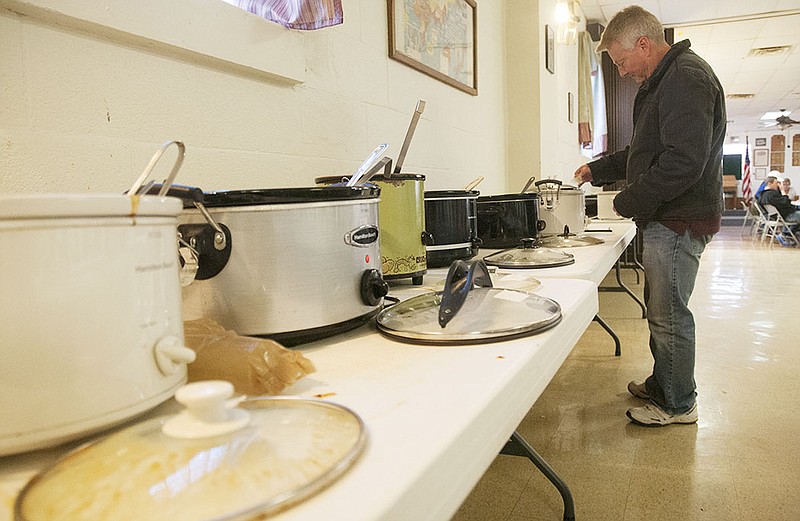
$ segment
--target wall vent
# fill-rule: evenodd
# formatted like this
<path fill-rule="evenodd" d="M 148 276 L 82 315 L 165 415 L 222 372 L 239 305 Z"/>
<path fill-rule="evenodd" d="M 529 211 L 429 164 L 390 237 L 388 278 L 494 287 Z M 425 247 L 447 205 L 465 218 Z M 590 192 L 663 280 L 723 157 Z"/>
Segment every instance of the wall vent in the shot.
<path fill-rule="evenodd" d="M 783 46 L 772 46 L 768 47 L 754 48 L 749 52 L 749 56 L 772 56 L 782 54 L 788 52 L 793 47 L 790 45 L 785 45 Z"/>

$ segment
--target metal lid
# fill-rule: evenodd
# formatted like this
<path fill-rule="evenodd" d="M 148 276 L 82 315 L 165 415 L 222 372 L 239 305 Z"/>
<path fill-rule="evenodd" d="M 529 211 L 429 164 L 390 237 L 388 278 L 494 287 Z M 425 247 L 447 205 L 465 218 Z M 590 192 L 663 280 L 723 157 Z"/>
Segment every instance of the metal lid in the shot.
<path fill-rule="evenodd" d="M 483 259 L 487 264 L 503 268 L 511 268 L 530 269 L 555 267 L 573 264 L 575 262 L 574 255 L 564 252 L 540 247 L 531 239 L 525 239 L 522 247 L 505 250 L 488 255 Z"/>
<path fill-rule="evenodd" d="M 526 335 L 549 328 L 561 320 L 561 307 L 554 301 L 528 292 L 505 288 L 494 288 L 488 271 L 482 260 L 475 260 L 468 263 L 458 260 L 451 265 L 443 290 L 413 297 L 381 311 L 376 318 L 379 330 L 386 334 L 406 341 L 433 344 L 462 344 L 491 342 Z"/>
<path fill-rule="evenodd" d="M 237 407 L 226 400 L 234 388 L 227 382 L 214 381 L 189 384 L 176 392 L 176 399 L 190 395 L 188 410 L 176 416 L 158 418 L 138 424 L 70 453 L 33 479 L 21 492 L 15 506 L 16 520 L 37 521 L 57 517 L 62 520 L 89 519 L 205 520 L 248 519 L 280 510 L 317 492 L 328 485 L 350 467 L 366 445 L 366 435 L 362 421 L 351 410 L 328 402 L 285 397 L 254 398 L 242 400 Z"/>
<path fill-rule="evenodd" d="M 0 220 L 63 218 L 109 217 L 162 216 L 175 217 L 181 212 L 182 204 L 179 199 L 171 197 L 145 196 L 131 196 L 116 194 L 41 193 L 37 194 L 0 196 Z"/>
<path fill-rule="evenodd" d="M 380 194 L 380 188 L 367 184 L 349 187 L 341 186 L 329 186 L 292 188 L 237 190 L 208 192 L 204 194 L 204 206 L 209 207 L 222 207 L 260 205 L 304 203 L 325 202 L 377 198 Z"/>

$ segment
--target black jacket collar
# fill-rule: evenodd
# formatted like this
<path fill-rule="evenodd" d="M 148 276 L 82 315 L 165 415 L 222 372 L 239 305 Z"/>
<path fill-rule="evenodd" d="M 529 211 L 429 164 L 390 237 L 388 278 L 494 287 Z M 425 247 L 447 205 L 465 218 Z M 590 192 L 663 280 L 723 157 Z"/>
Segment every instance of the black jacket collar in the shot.
<path fill-rule="evenodd" d="M 653 73 L 641 86 L 641 90 L 647 90 L 657 85 L 674 60 L 681 54 L 689 50 L 691 45 L 690 40 L 686 39 L 671 46 L 670 50 L 665 55 L 656 67 Z"/>

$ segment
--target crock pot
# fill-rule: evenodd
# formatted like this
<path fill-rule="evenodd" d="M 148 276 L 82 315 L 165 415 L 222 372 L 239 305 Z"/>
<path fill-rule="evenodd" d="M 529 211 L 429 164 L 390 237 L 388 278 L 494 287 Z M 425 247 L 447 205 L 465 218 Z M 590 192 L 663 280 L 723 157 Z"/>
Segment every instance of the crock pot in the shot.
<path fill-rule="evenodd" d="M 181 200 L 167 197 L 90 194 L 35 194 L 0 197 L 0 285 L 4 296 L 0 301 L 2 361 L 0 370 L 0 456 L 55 445 L 121 422 L 164 402 L 186 381 L 186 363 L 194 359 L 194 352 L 184 347 L 178 262 L 175 248 L 177 216 L 181 211 Z"/>
<path fill-rule="evenodd" d="M 540 199 L 540 217 L 547 224 L 542 232 L 542 236 L 548 236 L 564 234 L 582 234 L 585 229 L 585 207 L 584 194 L 582 190 L 573 186 L 565 186 L 560 180 L 552 179 L 544 179 L 534 183 L 537 188 Z"/>
<path fill-rule="evenodd" d="M 424 192 L 425 206 L 425 229 L 431 234 L 433 244 L 426 244 L 427 266 L 431 268 L 448 267 L 455 260 L 466 260 L 475 256 L 481 243 L 477 231 L 477 199 L 480 192 L 472 190 L 441 190 Z"/>
<path fill-rule="evenodd" d="M 318 187 L 204 192 L 183 186 L 191 195 L 182 195 L 189 207 L 178 218 L 181 241 L 196 249 L 198 261 L 197 279 L 183 288 L 184 317 L 188 320 L 207 317 L 242 335 L 269 337 L 289 347 L 358 327 L 378 312 L 388 288 L 381 275 L 378 215 L 380 189 L 374 186 L 328 186 Z"/>
<path fill-rule="evenodd" d="M 520 193 L 488 196 L 481 196 L 477 198 L 477 214 L 478 236 L 482 242 L 482 246 L 486 248 L 505 248 L 517 246 L 523 238 L 536 238 L 544 228 L 545 224 L 539 217 L 539 195 L 534 193 Z"/>

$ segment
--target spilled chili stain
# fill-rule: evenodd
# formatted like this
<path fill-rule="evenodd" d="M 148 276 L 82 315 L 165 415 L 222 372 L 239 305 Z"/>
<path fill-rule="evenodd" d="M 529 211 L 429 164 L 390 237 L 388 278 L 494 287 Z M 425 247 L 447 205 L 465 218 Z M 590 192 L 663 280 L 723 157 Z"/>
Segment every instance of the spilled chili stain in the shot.
<path fill-rule="evenodd" d="M 132 224 L 136 226 L 136 218 L 138 211 L 140 201 L 140 197 L 137 193 L 130 196 L 131 204 L 131 209 L 130 216 L 133 220 Z"/>

